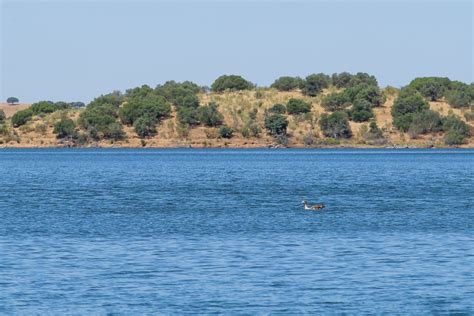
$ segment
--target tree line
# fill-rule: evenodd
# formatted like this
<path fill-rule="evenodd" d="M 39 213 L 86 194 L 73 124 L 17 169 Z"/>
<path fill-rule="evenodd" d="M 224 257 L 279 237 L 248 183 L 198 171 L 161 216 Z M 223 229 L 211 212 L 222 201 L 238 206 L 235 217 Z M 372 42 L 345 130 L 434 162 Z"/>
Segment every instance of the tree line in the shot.
<path fill-rule="evenodd" d="M 64 116 L 54 125 L 54 132 L 61 138 L 69 137 L 84 142 L 104 139 L 121 140 L 125 138 L 124 125 L 132 127 L 135 133 L 142 138 L 151 137 L 157 134 L 157 124 L 171 116 L 173 107 L 181 129 L 188 130 L 199 125 L 218 128 L 219 136 L 223 138 L 231 138 L 235 131 L 224 123 L 224 118 L 217 103 L 213 102 L 201 105 L 198 93 L 207 93 L 209 89 L 188 81 L 181 82 L 169 81 L 154 88 L 147 85 L 126 90 L 124 94 L 116 91 L 96 98 L 89 103 L 76 121 Z M 383 134 L 375 122 L 373 109 L 384 104 L 386 95 L 379 86 L 375 77 L 366 73 L 351 74 L 344 71 L 330 76 L 322 73 L 312 74 L 305 78 L 284 76 L 277 79 L 269 86 L 279 91 L 299 91 L 304 95 L 310 97 L 319 97 L 321 106 L 328 112 L 321 115 L 318 121 L 319 126 L 324 136 L 336 139 L 352 138 L 349 121 L 370 123 L 370 129 L 366 132 L 373 138 L 382 138 Z M 424 77 L 415 79 L 399 91 L 392 108 L 393 126 L 401 132 L 406 132 L 413 138 L 423 134 L 445 131 L 445 143 L 450 144 L 462 144 L 470 134 L 469 126 L 453 113 L 443 118 L 438 112 L 430 110 L 428 102 L 444 99 L 454 108 L 472 108 L 466 114 L 466 119 L 471 120 L 474 116 L 474 85 L 439 77 Z M 278 140 L 283 140 L 287 137 L 288 116 L 301 116 L 312 112 L 312 102 L 298 98 L 290 98 L 286 104 L 275 104 L 265 111 L 263 126 L 267 132 Z M 15 128 L 25 124 L 35 116 L 40 116 L 66 109 L 84 106 L 82 102 L 60 102 L 43 101 L 32 104 L 28 109 L 15 113 L 10 121 Z M 215 93 L 256 89 L 255 85 L 241 76 L 233 75 L 224 75 L 217 78 L 211 86 L 210 90 Z M 241 131 L 244 136 L 257 137 L 261 132 L 255 113 L 249 113 L 249 119 Z M 322 94 L 329 87 L 331 92 Z"/>

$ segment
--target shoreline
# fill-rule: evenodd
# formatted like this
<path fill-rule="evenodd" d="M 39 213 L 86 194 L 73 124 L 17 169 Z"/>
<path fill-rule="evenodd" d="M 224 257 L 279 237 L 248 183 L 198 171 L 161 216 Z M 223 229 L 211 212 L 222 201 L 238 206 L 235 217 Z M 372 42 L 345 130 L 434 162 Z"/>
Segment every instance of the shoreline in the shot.
<path fill-rule="evenodd" d="M 0 150 L 7 149 L 261 149 L 259 150 L 266 149 L 317 149 L 474 149 L 474 147 L 468 146 L 396 146 L 398 145 L 390 146 L 282 146 L 278 145 L 274 146 L 243 146 L 239 147 L 227 146 L 194 146 L 190 145 L 188 146 L 0 146 Z"/>

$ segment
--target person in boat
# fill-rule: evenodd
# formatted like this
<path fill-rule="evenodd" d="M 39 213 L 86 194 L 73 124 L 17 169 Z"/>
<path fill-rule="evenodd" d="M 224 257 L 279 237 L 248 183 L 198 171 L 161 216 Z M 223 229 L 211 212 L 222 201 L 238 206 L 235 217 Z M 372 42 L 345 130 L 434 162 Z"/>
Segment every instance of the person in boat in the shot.
<path fill-rule="evenodd" d="M 320 204 L 308 205 L 308 204 L 306 200 L 303 200 L 302 203 L 304 207 L 305 210 L 317 210 L 322 209 L 326 206 L 322 203 Z"/>

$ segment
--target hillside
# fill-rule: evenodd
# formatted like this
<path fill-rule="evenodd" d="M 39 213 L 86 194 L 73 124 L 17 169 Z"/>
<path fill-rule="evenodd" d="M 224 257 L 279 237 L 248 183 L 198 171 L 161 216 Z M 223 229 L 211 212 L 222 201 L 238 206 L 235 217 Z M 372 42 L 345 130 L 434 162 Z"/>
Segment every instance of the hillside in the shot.
<path fill-rule="evenodd" d="M 298 91 L 282 92 L 270 88 L 264 89 L 245 91 L 218 93 L 198 93 L 200 104 L 205 104 L 211 101 L 215 101 L 224 117 L 224 123 L 234 129 L 234 137 L 227 139 L 218 137 L 218 128 L 198 126 L 187 131 L 180 130 L 175 109 L 169 118 L 164 119 L 157 125 L 157 135 L 142 139 L 133 131 L 133 127 L 124 125 L 125 139 L 120 141 L 104 140 L 85 143 L 84 147 L 190 147 L 226 147 L 245 148 L 273 146 L 277 144 L 275 138 L 265 132 L 263 126 L 265 111 L 275 104 L 285 104 L 292 98 L 302 99 L 312 104 L 311 115 L 288 115 L 288 147 L 385 147 L 389 146 L 406 147 L 445 147 L 443 140 L 444 132 L 421 135 L 413 140 L 407 133 L 403 133 L 395 129 L 392 124 L 391 108 L 393 105 L 395 96 L 388 97 L 382 106 L 374 108 L 375 120 L 378 126 L 382 129 L 385 141 L 376 145 L 368 143 L 360 132 L 369 123 L 357 123 L 350 120 L 350 125 L 353 135 L 350 139 L 344 139 L 336 141 L 323 136 L 317 122 L 321 114 L 328 112 L 321 105 L 321 98 L 329 93 L 330 89 L 315 97 L 305 96 Z M 26 124 L 17 128 L 12 128 L 13 137 L 0 137 L 0 147 L 49 147 L 64 146 L 64 142 L 58 139 L 53 132 L 54 123 L 64 114 L 76 120 L 84 109 L 70 109 L 64 111 L 36 117 Z M 249 114 L 252 109 L 258 109 L 256 120 L 262 131 L 259 137 L 244 137 L 240 132 L 248 118 Z M 467 110 L 455 109 L 444 101 L 428 102 L 431 109 L 445 116 L 452 112 L 457 115 L 474 129 L 474 124 L 465 120 L 463 115 Z M 17 105 L 0 104 L 8 119 L 16 112 L 29 107 L 25 104 Z M 465 144 L 459 147 L 474 147 L 474 137 L 470 136 Z"/>

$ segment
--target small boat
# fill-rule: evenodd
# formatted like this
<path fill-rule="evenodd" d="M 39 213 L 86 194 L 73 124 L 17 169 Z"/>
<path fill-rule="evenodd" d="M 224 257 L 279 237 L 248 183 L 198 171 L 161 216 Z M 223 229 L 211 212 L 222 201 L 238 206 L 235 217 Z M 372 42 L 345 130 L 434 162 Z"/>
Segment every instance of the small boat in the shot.
<path fill-rule="evenodd" d="M 324 208 L 325 206 L 323 203 L 319 204 L 309 205 L 308 204 L 306 200 L 303 200 L 302 203 L 304 205 L 304 209 L 307 210 L 319 210 Z"/>

